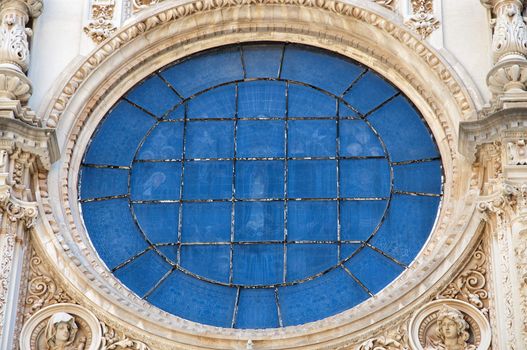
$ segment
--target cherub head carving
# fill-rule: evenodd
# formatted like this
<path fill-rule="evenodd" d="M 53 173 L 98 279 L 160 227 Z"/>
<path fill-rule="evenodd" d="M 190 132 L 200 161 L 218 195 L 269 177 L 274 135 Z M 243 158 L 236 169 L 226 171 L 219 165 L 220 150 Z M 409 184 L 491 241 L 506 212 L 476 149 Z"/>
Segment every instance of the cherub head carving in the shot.
<path fill-rule="evenodd" d="M 75 322 L 74 317 L 67 313 L 63 312 L 59 312 L 52 315 L 46 326 L 46 344 L 48 350 L 60 350 L 67 349 L 74 341 L 78 328 Z"/>

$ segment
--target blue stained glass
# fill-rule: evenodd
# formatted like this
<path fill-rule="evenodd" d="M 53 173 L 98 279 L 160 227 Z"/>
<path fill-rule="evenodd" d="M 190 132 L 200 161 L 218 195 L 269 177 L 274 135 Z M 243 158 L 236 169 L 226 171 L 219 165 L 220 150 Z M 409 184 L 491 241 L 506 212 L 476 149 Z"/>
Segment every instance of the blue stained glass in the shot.
<path fill-rule="evenodd" d="M 288 234 L 288 240 L 293 241 L 337 241 L 337 201 L 292 201 L 288 203 L 288 218 L 287 222 Z"/>
<path fill-rule="evenodd" d="M 232 197 L 232 161 L 212 161 L 208 162 L 199 161 L 195 162 L 185 163 L 183 199 L 228 199 Z"/>
<path fill-rule="evenodd" d="M 238 122 L 237 129 L 237 157 L 284 157 L 284 145 L 285 125 L 284 121 L 269 120 L 263 121 L 247 121 L 243 120 Z"/>
<path fill-rule="evenodd" d="M 166 273 L 170 271 L 171 267 L 166 261 L 153 250 L 149 250 L 126 265 L 115 271 L 116 277 L 135 293 L 141 297 L 147 293 Z"/>
<path fill-rule="evenodd" d="M 82 185 L 81 188 L 81 198 L 84 199 L 89 198 L 104 197 L 120 195 L 126 195 L 128 192 L 128 169 L 97 168 L 87 167 L 82 167 L 81 176 Z"/>
<path fill-rule="evenodd" d="M 217 282 L 229 283 L 230 245 L 194 245 L 192 246 L 181 246 L 181 266 L 192 273 Z"/>
<path fill-rule="evenodd" d="M 214 202 L 210 203 L 183 203 L 183 213 L 182 232 L 181 236 L 182 242 L 227 242 L 230 240 L 231 228 L 231 218 L 232 204 L 228 202 Z M 204 216 L 208 219 L 203 220 Z"/>
<path fill-rule="evenodd" d="M 284 198 L 284 161 L 237 161 L 236 164 L 236 198 Z"/>
<path fill-rule="evenodd" d="M 294 120 L 288 122 L 288 148 L 290 156 L 298 156 L 303 157 L 308 156 L 312 157 L 321 156 L 334 156 L 336 152 L 336 122 L 333 120 Z"/>
<path fill-rule="evenodd" d="M 284 202 L 239 202 L 235 204 L 235 241 L 282 241 L 284 237 Z"/>
<path fill-rule="evenodd" d="M 228 121 L 199 121 L 187 122 L 186 135 L 186 143 L 185 156 L 187 159 L 198 158 L 226 158 L 233 157 L 234 153 L 234 122 Z"/>
<path fill-rule="evenodd" d="M 238 93 L 238 118 L 259 118 L 280 117 L 284 117 L 286 112 L 286 83 L 277 81 L 251 81 L 239 84 Z"/>
<path fill-rule="evenodd" d="M 86 227 L 90 235 L 91 242 L 101 258 L 110 269 L 114 268 L 128 259 L 146 249 L 148 245 L 134 223 L 129 207 L 128 200 L 124 199 L 115 199 L 110 200 L 82 203 L 82 210 Z"/>
<path fill-rule="evenodd" d="M 403 195 L 394 195 L 386 218 L 378 233 L 374 237 L 371 242 L 373 245 L 387 253 L 402 263 L 409 265 L 423 246 L 432 228 L 434 221 L 430 218 L 435 218 L 440 198 L 434 197 Z M 411 219 L 401 220 L 401 218 L 408 218 L 409 213 L 412 213 Z"/>
<path fill-rule="evenodd" d="M 299 160 L 297 161 L 288 161 L 288 198 L 331 198 L 336 196 L 336 170 L 337 162 L 329 160 Z"/>
<path fill-rule="evenodd" d="M 193 321 L 220 327 L 230 327 L 231 325 L 237 291 L 235 288 L 218 285 L 196 279 L 175 269 L 162 284 L 146 299 L 153 304 L 177 316 Z"/>
<path fill-rule="evenodd" d="M 391 157 L 393 162 L 437 157 L 439 156 L 437 149 L 429 132 L 417 112 L 404 97 L 399 96 L 381 108 L 370 115 L 368 119 L 381 136 Z"/>
<path fill-rule="evenodd" d="M 281 77 L 285 79 L 289 79 L 304 82 L 324 89 L 338 96 L 344 92 L 348 87 L 360 74 L 363 70 L 363 68 L 349 60 L 318 49 L 292 45 L 286 46 Z"/>
<path fill-rule="evenodd" d="M 369 237 L 380 223 L 387 206 L 387 200 L 377 200 L 373 201 L 344 201 L 340 203 L 341 209 L 340 208 L 341 240 L 367 240 Z"/>
<path fill-rule="evenodd" d="M 269 285 L 282 283 L 283 277 L 284 252 L 283 244 L 254 244 L 250 245 L 235 245 L 233 253 L 233 283 L 244 285 Z"/>
<path fill-rule="evenodd" d="M 390 168 L 387 159 L 354 159 L 352 160 L 340 160 L 340 166 L 341 196 L 351 198 L 386 197 L 390 195 Z"/>
<path fill-rule="evenodd" d="M 154 128 L 141 147 L 138 153 L 137 159 L 145 160 L 160 159 L 182 159 L 183 129 L 183 123 L 179 122 L 161 122 Z"/>
<path fill-rule="evenodd" d="M 131 182 L 131 196 L 132 200 L 175 200 L 179 199 L 180 193 L 181 171 L 181 163 L 169 162 L 157 162 L 153 163 L 135 163 L 132 169 Z"/>
<path fill-rule="evenodd" d="M 275 328 L 279 327 L 278 311 L 274 289 L 252 289 L 242 288 L 239 295 L 238 310 L 235 327 L 242 329 Z"/>
<path fill-rule="evenodd" d="M 143 232 L 152 243 L 169 243 L 177 242 L 178 231 L 179 203 L 174 203 L 154 204 L 151 203 L 147 204 L 133 204 L 133 211 L 140 227 Z M 158 224 L 162 222 L 162 225 Z"/>
<path fill-rule="evenodd" d="M 236 101 L 235 96 L 236 92 L 236 88 L 234 84 L 231 84 L 226 86 L 222 86 L 211 90 L 197 96 L 188 102 L 188 118 L 234 118 L 236 110 Z"/>
<path fill-rule="evenodd" d="M 188 320 L 219 327 L 264 328 L 297 325 L 331 316 L 361 303 L 369 296 L 361 283 L 375 294 L 391 282 L 417 255 L 429 235 L 441 200 L 442 172 L 438 149 L 420 114 L 396 88 L 356 62 L 330 52 L 295 44 L 258 43 L 237 45 L 196 54 L 147 77 L 115 105 L 98 127 L 86 152 L 79 175 L 79 194 L 84 221 L 92 243 L 103 261 L 127 287 L 161 309 Z"/>
<path fill-rule="evenodd" d="M 439 194 L 441 190 L 442 174 L 439 160 L 427 162 L 394 166 L 394 184 L 395 190 L 416 192 L 431 193 Z"/>
<path fill-rule="evenodd" d="M 181 94 L 187 98 L 194 94 L 207 88 L 223 83 L 243 79 L 243 71 L 240 52 L 238 48 L 230 48 L 219 51 L 214 51 L 194 56 L 162 71 L 160 74 Z"/>
<path fill-rule="evenodd" d="M 344 99 L 361 113 L 366 114 L 395 94 L 397 90 L 390 84 L 376 74 L 370 71 L 361 77 L 344 96 Z"/>
<path fill-rule="evenodd" d="M 282 57 L 283 47 L 282 45 L 269 44 L 262 44 L 260 45 L 248 45 L 243 47 L 243 57 L 246 74 L 246 78 L 277 78 L 280 70 L 280 66 Z"/>
<path fill-rule="evenodd" d="M 336 117 L 336 100 L 331 96 L 313 88 L 293 84 L 289 84 L 288 101 L 288 117 Z"/>
<path fill-rule="evenodd" d="M 127 94 L 126 98 L 140 106 L 159 117 L 160 117 L 172 107 L 180 102 L 181 98 L 164 82 L 159 77 L 154 75 L 138 85 Z"/>
<path fill-rule="evenodd" d="M 120 101 L 109 113 L 102 123 L 95 135 L 86 153 L 84 163 L 129 166 L 133 159 L 135 150 L 146 133 L 155 123 L 155 119 L 135 107 L 124 101 Z"/>
<path fill-rule="evenodd" d="M 377 293 L 404 271 L 403 268 L 381 254 L 368 247 L 365 247 L 344 265 L 373 293 Z"/>
<path fill-rule="evenodd" d="M 358 304 L 367 298 L 368 294 L 341 268 L 336 269 L 313 280 L 287 287 L 279 287 L 279 300 L 283 322 L 285 326 L 297 325 L 318 320 L 343 311 L 348 309 Z"/>
<path fill-rule="evenodd" d="M 287 246 L 287 276 L 286 280 L 291 282 L 304 279 L 320 273 L 333 267 L 338 262 L 337 245 L 333 244 L 291 244 Z"/>
<path fill-rule="evenodd" d="M 379 139 L 365 122 L 361 120 L 341 120 L 339 124 L 340 152 L 340 156 L 385 156 L 381 143 Z"/>

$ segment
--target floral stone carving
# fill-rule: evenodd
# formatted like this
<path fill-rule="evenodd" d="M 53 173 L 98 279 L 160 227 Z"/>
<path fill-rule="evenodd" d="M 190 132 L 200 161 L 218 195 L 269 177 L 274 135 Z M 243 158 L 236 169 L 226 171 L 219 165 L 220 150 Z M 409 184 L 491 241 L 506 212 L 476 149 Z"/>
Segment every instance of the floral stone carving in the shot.
<path fill-rule="evenodd" d="M 99 350 L 101 343 L 101 330 L 98 319 L 88 310 L 78 305 L 70 304 L 56 304 L 42 309 L 33 315 L 23 326 L 20 338 L 20 348 L 23 350 Z"/>
<path fill-rule="evenodd" d="M 421 350 L 485 350 L 489 349 L 491 337 L 490 325 L 485 316 L 476 308 L 472 305 L 462 301 L 450 299 L 438 300 L 427 304 L 419 310 L 410 322 L 409 333 L 410 342 L 412 349 Z"/>

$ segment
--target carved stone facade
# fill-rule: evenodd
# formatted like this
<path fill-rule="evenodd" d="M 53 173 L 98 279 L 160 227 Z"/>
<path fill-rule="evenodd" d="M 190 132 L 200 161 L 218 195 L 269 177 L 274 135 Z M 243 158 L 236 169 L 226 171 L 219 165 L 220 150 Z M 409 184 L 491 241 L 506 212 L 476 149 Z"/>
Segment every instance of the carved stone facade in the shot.
<path fill-rule="evenodd" d="M 527 31 L 524 0 L 484 0 L 462 15 L 484 18 L 487 7 L 490 21 L 473 32 L 488 33 L 489 48 L 472 53 L 493 63 L 487 70 L 472 67 L 463 45 L 455 42 L 452 33 L 465 29 L 452 21 L 453 9 L 467 10 L 462 4 L 443 0 L 223 0 L 98 0 L 70 2 L 83 9 L 85 23 L 76 29 L 82 49 L 62 62 L 52 84 L 37 73 L 40 66 L 54 70 L 51 60 L 34 60 L 33 47 L 42 55 L 43 48 L 33 41 L 38 31 L 54 25 L 52 18 L 38 17 L 45 9 L 39 0 L 5 0 L 0 5 L 0 349 L 82 349 L 86 350 L 237 349 L 448 350 L 527 349 L 527 216 Z M 400 88 L 421 112 L 438 144 L 444 173 L 444 198 L 432 234 L 416 259 L 403 274 L 374 297 L 348 311 L 314 323 L 278 329 L 242 330 L 208 327 L 167 314 L 134 295 L 117 280 L 99 258 L 87 236 L 78 205 L 77 179 L 82 157 L 90 136 L 112 104 L 143 78 L 171 62 L 206 49 L 248 41 L 279 41 L 307 44 L 345 55 L 375 70 Z M 34 89 L 49 89 L 49 94 L 34 103 Z M 444 46 L 431 41 L 442 34 Z M 33 69 L 38 85 L 27 78 Z M 67 40 L 65 33 L 57 33 L 57 40 Z M 51 7 L 62 0 L 50 0 Z"/>

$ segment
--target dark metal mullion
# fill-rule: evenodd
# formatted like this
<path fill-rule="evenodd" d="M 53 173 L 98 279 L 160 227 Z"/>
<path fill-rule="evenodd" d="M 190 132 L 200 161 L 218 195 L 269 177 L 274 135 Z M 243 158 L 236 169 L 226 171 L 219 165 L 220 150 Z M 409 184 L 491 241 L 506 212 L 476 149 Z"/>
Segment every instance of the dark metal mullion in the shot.
<path fill-rule="evenodd" d="M 183 95 L 178 92 L 171 83 L 167 80 L 158 72 L 157 71 L 156 76 L 162 80 L 165 84 L 171 90 L 183 101 L 185 99 Z M 176 104 L 179 105 L 179 104 L 180 103 Z"/>
<path fill-rule="evenodd" d="M 186 147 L 186 134 L 188 115 L 187 117 L 188 108 L 188 104 L 185 104 L 184 107 L 183 133 L 181 166 L 180 187 L 179 202 L 178 221 L 177 244 L 177 266 L 181 265 L 181 252 L 182 234 L 183 212 L 183 202 L 184 180 L 185 159 Z"/>
<path fill-rule="evenodd" d="M 159 122 L 161 119 L 152 112 L 137 104 L 130 100 L 125 97 L 122 97 L 122 99 L 134 107 L 145 113 L 154 119 Z"/>
<path fill-rule="evenodd" d="M 126 170 L 130 170 L 130 166 L 108 165 L 110 164 L 96 164 L 86 163 L 82 163 L 81 166 L 89 168 L 106 169 L 115 169 Z"/>
<path fill-rule="evenodd" d="M 406 269 L 409 267 L 407 265 L 401 262 L 387 253 L 380 249 L 367 242 L 366 245 L 368 247 L 387 258 L 398 265 Z"/>
<path fill-rule="evenodd" d="M 286 45 L 288 44 L 284 43 L 282 47 L 282 51 L 281 53 L 279 69 L 278 74 L 278 79 L 281 79 L 281 77 L 283 66 L 285 53 Z"/>
<path fill-rule="evenodd" d="M 279 244 L 283 244 L 285 241 L 236 241 L 231 244 L 238 245 L 254 245 L 261 244 L 266 245 Z M 218 242 L 185 242 L 180 244 L 183 246 L 193 246 L 216 245 L 230 245 L 232 242 L 223 241 Z M 298 240 L 292 241 L 290 240 L 286 243 L 291 244 L 337 244 L 337 241 L 330 241 L 324 240 L 320 241 L 310 240 Z M 342 243 L 349 244 L 362 244 L 366 241 L 358 240 L 341 240 Z M 166 242 L 164 243 L 157 243 L 153 245 L 157 247 L 161 246 L 174 246 L 178 243 Z"/>
<path fill-rule="evenodd" d="M 231 200 L 231 218 L 229 256 L 229 284 L 232 284 L 234 275 L 233 268 L 234 249 L 235 231 L 235 219 L 236 187 L 236 168 L 237 146 L 238 110 L 238 106 L 239 102 L 238 93 L 239 86 L 237 82 L 235 85 L 235 104 L 234 127 L 234 131 L 233 140 L 234 146 L 232 163 L 232 180 L 231 189 L 232 193 Z"/>
<path fill-rule="evenodd" d="M 124 194 L 120 195 L 117 195 L 101 197 L 91 198 L 80 199 L 79 201 L 82 203 L 95 202 L 109 200 L 116 199 L 129 198 L 129 194 Z"/>
<path fill-rule="evenodd" d="M 344 156 L 340 157 L 334 156 L 318 156 L 316 157 L 237 157 L 236 160 L 259 161 L 257 160 L 266 161 L 271 161 L 275 160 L 279 161 L 288 160 L 334 160 L 338 159 L 345 160 L 353 160 L 376 159 L 388 159 L 383 156 Z M 231 161 L 236 158 L 230 157 L 219 157 L 217 158 L 188 158 L 184 160 L 187 162 L 193 162 L 216 161 Z M 139 159 L 133 161 L 136 163 L 150 163 L 173 162 L 181 162 L 181 159 L 171 158 L 173 159 Z M 107 168 L 112 167 L 103 165 L 101 168 Z M 130 167 L 121 167 L 124 169 L 128 170 Z M 281 122 L 285 119 L 281 118 Z"/>
<path fill-rule="evenodd" d="M 239 45 L 239 50 L 240 54 L 241 64 L 243 72 L 243 79 L 245 80 L 247 77 L 246 67 L 245 63 L 243 47 L 242 45 Z"/>
<path fill-rule="evenodd" d="M 424 163 L 435 161 L 439 161 L 441 159 L 438 157 L 433 157 L 429 158 L 426 158 L 410 160 L 405 161 L 391 162 L 391 165 L 394 166 L 401 166 L 413 164 Z"/>
<path fill-rule="evenodd" d="M 346 116 L 341 117 L 327 116 L 305 116 L 301 117 L 297 116 L 298 117 L 290 117 L 289 120 L 334 120 L 338 118 L 345 120 L 361 120 L 364 119 L 360 117 Z M 191 122 L 204 121 L 231 121 L 233 118 L 221 117 L 197 117 L 189 119 Z M 283 120 L 283 117 L 276 117 L 271 116 L 267 117 L 239 117 L 238 120 L 244 121 L 279 120 Z M 172 123 L 181 121 L 181 119 L 176 119 L 164 120 L 163 118 L 163 122 Z M 332 98 L 339 98 L 332 95 L 328 95 Z M 345 102 L 340 100 L 339 100 L 339 102 Z M 260 79 L 255 81 L 261 81 Z M 361 114 L 358 111 L 357 114 Z M 179 103 L 177 106 L 179 107 Z"/>
<path fill-rule="evenodd" d="M 163 275 L 159 281 L 143 295 L 142 299 L 146 299 L 162 284 L 176 269 L 176 267 L 173 267 Z"/>
<path fill-rule="evenodd" d="M 375 295 L 355 276 L 343 263 L 341 266 L 346 273 L 371 297 L 372 297 Z"/>
<path fill-rule="evenodd" d="M 338 263 L 341 259 L 341 216 L 340 203 L 341 205 L 340 196 L 340 175 L 341 177 L 340 170 L 340 125 L 338 117 L 336 123 L 336 155 L 337 161 L 336 161 L 337 193 L 337 202 L 336 206 L 337 210 L 337 261 Z M 336 115 L 339 116 L 340 108 L 340 104 L 338 99 L 336 99 Z"/>
<path fill-rule="evenodd" d="M 440 197 L 443 195 L 441 194 L 432 193 L 424 192 L 404 191 L 398 190 L 394 190 L 393 193 L 396 194 L 413 196 L 430 197 Z"/>
<path fill-rule="evenodd" d="M 277 312 L 279 324 L 279 327 L 284 327 L 281 310 L 279 299 L 279 297 L 278 288 L 275 288 L 274 291 L 275 297 L 275 301 L 277 308 Z"/>
<path fill-rule="evenodd" d="M 208 199 L 204 200 L 198 199 L 188 199 L 180 200 L 176 199 L 174 200 L 131 200 L 131 203 L 136 204 L 146 204 L 151 203 L 155 204 L 168 203 L 203 203 L 226 202 L 231 202 L 233 199 Z M 391 197 L 345 197 L 343 198 L 288 198 L 288 201 L 338 201 L 336 200 L 345 201 L 380 201 L 389 200 Z M 233 202 L 272 202 L 283 201 L 283 198 L 255 198 L 241 199 L 235 198 Z M 93 198 L 82 200 L 80 201 L 88 201 L 105 200 L 109 198 L 103 197 L 101 198 Z M 115 197 L 120 197 L 120 195 Z"/>
<path fill-rule="evenodd" d="M 389 103 L 394 99 L 400 95 L 402 95 L 401 94 L 400 90 L 393 95 L 388 98 L 372 109 L 365 114 L 364 113 L 364 118 L 368 118 L 369 116 L 377 111 Z"/>
<path fill-rule="evenodd" d="M 237 320 L 238 309 L 239 303 L 240 291 L 240 287 L 237 287 L 237 291 L 235 301 L 232 319 L 231 326 L 231 328 L 235 328 Z"/>
<path fill-rule="evenodd" d="M 147 252 L 153 248 L 150 246 L 147 247 L 147 248 L 129 258 L 123 262 L 111 269 L 112 274 L 113 273 L 118 270 L 127 265 L 134 260 L 143 255 Z"/>
<path fill-rule="evenodd" d="M 342 99 L 352 88 L 369 70 L 369 68 L 365 68 L 350 84 L 339 97 L 340 98 Z"/>
<path fill-rule="evenodd" d="M 286 104 L 285 102 L 284 135 L 284 154 L 285 158 L 284 163 L 284 219 L 283 229 L 284 231 L 283 256 L 283 283 L 286 283 L 287 273 L 287 239 L 288 205 L 288 141 L 288 103 L 289 83 L 286 81 L 285 98 Z"/>

